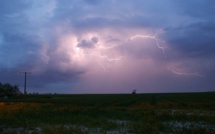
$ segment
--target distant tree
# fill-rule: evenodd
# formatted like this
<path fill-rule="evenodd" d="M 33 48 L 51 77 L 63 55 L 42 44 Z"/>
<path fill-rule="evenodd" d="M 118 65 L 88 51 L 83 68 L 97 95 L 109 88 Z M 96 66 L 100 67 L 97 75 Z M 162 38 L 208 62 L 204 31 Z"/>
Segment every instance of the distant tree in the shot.
<path fill-rule="evenodd" d="M 0 83 L 0 97 L 6 97 L 4 96 L 11 97 L 15 96 L 21 94 L 22 94 L 19 90 L 18 86 L 16 85 L 13 86 L 10 84 L 9 83 L 3 84 Z"/>
<path fill-rule="evenodd" d="M 132 92 L 132 94 L 136 94 L 136 90 L 135 88 Z"/>
<path fill-rule="evenodd" d="M 0 82 L 0 97 L 4 97 L 5 95 L 5 91 L 2 84 Z"/>

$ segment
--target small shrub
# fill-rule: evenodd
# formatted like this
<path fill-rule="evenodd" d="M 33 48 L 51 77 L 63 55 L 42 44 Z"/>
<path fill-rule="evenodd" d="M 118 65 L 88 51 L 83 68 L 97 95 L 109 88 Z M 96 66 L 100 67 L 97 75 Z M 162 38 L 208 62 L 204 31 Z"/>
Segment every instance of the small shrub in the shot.
<path fill-rule="evenodd" d="M 136 90 L 135 88 L 132 92 L 132 94 L 136 94 Z"/>

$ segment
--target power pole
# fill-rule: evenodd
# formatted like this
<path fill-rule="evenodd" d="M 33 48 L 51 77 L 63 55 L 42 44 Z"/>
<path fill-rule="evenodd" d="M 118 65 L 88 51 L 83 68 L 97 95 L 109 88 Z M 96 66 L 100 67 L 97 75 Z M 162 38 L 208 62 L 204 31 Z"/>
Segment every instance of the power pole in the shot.
<path fill-rule="evenodd" d="M 28 94 L 27 93 L 26 88 L 27 74 L 32 74 L 29 72 L 20 72 L 23 73 L 25 75 L 24 84 L 24 95 Z"/>

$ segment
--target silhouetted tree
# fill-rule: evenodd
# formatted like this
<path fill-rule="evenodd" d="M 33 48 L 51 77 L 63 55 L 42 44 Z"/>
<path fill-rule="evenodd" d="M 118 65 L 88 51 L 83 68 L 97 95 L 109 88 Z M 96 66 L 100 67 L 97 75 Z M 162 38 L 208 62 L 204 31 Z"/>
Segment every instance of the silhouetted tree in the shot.
<path fill-rule="evenodd" d="M 2 84 L 0 82 L 0 97 L 4 97 L 5 95 L 5 91 Z"/>
<path fill-rule="evenodd" d="M 136 90 L 135 88 L 132 92 L 132 94 L 136 94 Z"/>
<path fill-rule="evenodd" d="M 13 86 L 10 84 L 9 83 L 3 84 L 0 83 L 0 97 L 4 97 L 5 96 L 10 97 L 15 96 L 21 94 L 22 94 L 19 90 L 18 86 L 16 85 Z"/>

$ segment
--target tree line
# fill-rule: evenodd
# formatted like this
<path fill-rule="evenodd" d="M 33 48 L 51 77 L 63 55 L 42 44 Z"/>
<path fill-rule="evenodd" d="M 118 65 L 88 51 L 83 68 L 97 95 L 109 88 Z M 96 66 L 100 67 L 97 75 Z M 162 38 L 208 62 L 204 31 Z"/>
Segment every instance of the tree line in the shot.
<path fill-rule="evenodd" d="M 16 96 L 22 94 L 20 91 L 18 86 L 16 85 L 12 85 L 8 83 L 4 84 L 0 83 L 0 98 L 5 97 L 11 97 Z"/>

